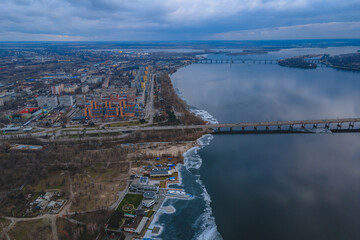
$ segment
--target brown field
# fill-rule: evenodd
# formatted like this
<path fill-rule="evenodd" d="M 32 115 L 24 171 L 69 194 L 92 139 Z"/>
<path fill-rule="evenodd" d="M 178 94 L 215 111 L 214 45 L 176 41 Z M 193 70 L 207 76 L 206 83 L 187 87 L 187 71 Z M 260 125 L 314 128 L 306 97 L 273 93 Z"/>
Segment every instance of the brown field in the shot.
<path fill-rule="evenodd" d="M 3 218 L 0 218 L 0 233 L 7 227 L 10 225 L 11 221 Z"/>
<path fill-rule="evenodd" d="M 53 172 L 49 174 L 48 178 L 44 179 L 40 179 L 37 183 L 30 186 L 26 186 L 25 189 L 32 192 L 44 192 L 47 190 L 51 190 L 68 192 L 69 190 L 69 186 L 68 175 L 66 172 L 56 171 L 58 172 Z"/>
<path fill-rule="evenodd" d="M 30 240 L 34 239 L 41 240 L 47 240 L 52 238 L 52 233 L 50 220 L 48 219 L 39 219 L 41 220 L 25 221 L 21 221 L 15 224 L 15 226 L 9 231 L 8 235 L 9 235 L 11 239 L 21 240 L 25 240 L 29 239 Z"/>
<path fill-rule="evenodd" d="M 123 191 L 126 186 L 128 177 L 129 167 L 129 163 L 123 162 L 125 163 L 116 163 L 105 166 L 99 163 L 85 168 L 83 171 L 72 176 L 73 186 L 73 192 L 75 197 L 75 201 L 72 205 L 70 211 L 84 211 L 93 210 L 109 206 L 117 200 L 117 192 Z"/>

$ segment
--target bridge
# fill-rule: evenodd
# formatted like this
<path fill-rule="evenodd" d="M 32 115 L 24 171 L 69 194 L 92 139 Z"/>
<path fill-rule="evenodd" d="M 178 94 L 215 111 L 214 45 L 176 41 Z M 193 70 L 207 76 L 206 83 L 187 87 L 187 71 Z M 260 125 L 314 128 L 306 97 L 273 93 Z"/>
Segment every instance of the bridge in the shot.
<path fill-rule="evenodd" d="M 176 130 L 199 129 L 205 130 L 208 129 L 211 133 L 218 134 L 262 134 L 285 133 L 306 133 L 329 132 L 339 133 L 352 132 L 360 132 L 360 118 L 344 118 L 342 119 L 303 120 L 285 121 L 244 122 L 236 123 L 215 124 L 195 125 L 182 125 L 160 126 L 140 126 L 118 127 L 103 127 L 99 129 L 89 129 L 82 127 L 74 128 L 76 127 L 61 129 L 63 128 L 52 129 L 48 129 L 45 131 L 33 133 L 27 133 L 12 135 L 0 135 L 0 139 L 37 137 L 36 138 L 50 137 L 56 140 L 58 137 L 75 135 L 82 136 L 89 136 L 93 134 L 100 135 L 96 138 L 107 138 L 110 133 L 112 137 L 118 134 L 129 133 L 139 131 L 157 131 Z M 357 126 L 354 124 L 358 123 Z"/>
<path fill-rule="evenodd" d="M 257 133 L 315 133 L 321 130 L 325 130 L 329 132 L 360 132 L 360 123 L 357 129 L 355 124 L 360 122 L 360 118 L 344 118 L 342 119 L 333 119 L 311 120 L 280 121 L 250 122 L 219 124 L 193 125 L 182 125 L 160 126 L 142 126 L 120 127 L 111 127 L 93 130 L 85 129 L 73 129 L 65 134 L 60 134 L 57 136 L 66 135 L 97 134 L 122 133 L 128 133 L 138 131 L 154 131 L 175 130 L 198 129 L 207 129 L 216 134 L 223 134 L 236 133 L 240 134 Z"/>
<path fill-rule="evenodd" d="M 260 64 L 276 64 L 278 63 L 280 59 L 261 59 L 243 58 L 226 58 L 222 59 L 200 59 L 195 62 L 195 64 L 243 64 L 247 63 Z M 305 59 L 306 62 L 318 64 L 320 66 L 327 66 L 320 59 L 316 59 L 308 58 L 310 59 Z"/>
<path fill-rule="evenodd" d="M 274 64 L 278 63 L 278 59 L 260 59 L 242 58 L 225 58 L 223 59 L 200 59 L 195 63 L 198 64 L 233 64 L 248 63 L 252 63 L 257 64 L 255 63 L 262 64 Z"/>

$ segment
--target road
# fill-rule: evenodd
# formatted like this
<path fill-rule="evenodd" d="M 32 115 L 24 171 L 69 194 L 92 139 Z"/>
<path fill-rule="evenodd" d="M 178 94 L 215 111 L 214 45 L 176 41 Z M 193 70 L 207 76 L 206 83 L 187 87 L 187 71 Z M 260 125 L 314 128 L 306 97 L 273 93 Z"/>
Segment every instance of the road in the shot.
<path fill-rule="evenodd" d="M 273 126 L 277 127 L 286 126 L 292 126 L 296 125 L 300 126 L 311 125 L 311 126 L 321 124 L 349 124 L 353 124 L 357 122 L 360 122 L 360 118 L 343 118 L 341 119 L 333 119 L 311 120 L 278 121 L 258 122 L 247 122 L 235 123 L 217 124 L 195 125 L 181 125 L 159 126 L 138 126 L 116 127 L 111 127 L 104 129 L 96 129 L 76 128 L 66 129 L 69 130 L 64 133 L 60 132 L 61 128 L 56 128 L 50 129 L 43 131 L 30 134 L 30 133 L 25 134 L 9 135 L 2 135 L 0 139 L 10 139 L 14 137 L 39 137 L 48 134 L 55 138 L 62 136 L 92 134 L 123 133 L 137 131 L 151 131 L 174 130 L 199 129 L 208 129 L 233 128 L 258 127 L 269 127 Z M 105 139 L 110 137 L 105 135 Z"/>
<path fill-rule="evenodd" d="M 154 83 L 156 75 L 154 74 L 152 74 L 150 78 L 149 92 L 148 97 L 146 108 L 146 115 L 145 113 L 146 118 L 149 118 L 149 124 L 153 124 L 154 110 Z"/>

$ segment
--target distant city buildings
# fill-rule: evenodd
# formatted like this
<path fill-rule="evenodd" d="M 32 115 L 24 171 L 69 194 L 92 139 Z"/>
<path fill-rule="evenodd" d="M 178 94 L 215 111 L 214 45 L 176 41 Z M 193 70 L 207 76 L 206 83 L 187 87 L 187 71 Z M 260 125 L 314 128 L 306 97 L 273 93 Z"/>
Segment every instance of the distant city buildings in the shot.
<path fill-rule="evenodd" d="M 39 107 L 44 108 L 45 106 L 50 108 L 54 108 L 58 106 L 58 97 L 56 96 L 40 96 L 36 98 L 37 103 Z"/>
<path fill-rule="evenodd" d="M 83 85 L 85 86 L 81 86 L 81 91 L 82 93 L 86 93 L 89 92 L 89 86 L 87 85 Z"/>
<path fill-rule="evenodd" d="M 65 107 L 69 107 L 73 106 L 75 102 L 74 101 L 73 97 L 70 95 L 62 95 L 64 96 L 60 96 L 58 99 L 59 101 L 59 105 Z"/>
<path fill-rule="evenodd" d="M 63 93 L 64 91 L 64 84 L 57 84 L 59 85 L 55 85 L 51 86 L 51 91 L 53 95 L 59 95 Z"/>

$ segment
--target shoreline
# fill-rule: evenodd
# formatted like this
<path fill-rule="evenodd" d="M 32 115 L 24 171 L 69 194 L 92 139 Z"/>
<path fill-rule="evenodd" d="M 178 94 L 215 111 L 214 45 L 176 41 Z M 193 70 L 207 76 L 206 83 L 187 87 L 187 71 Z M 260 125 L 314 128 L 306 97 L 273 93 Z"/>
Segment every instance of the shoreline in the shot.
<path fill-rule="evenodd" d="M 186 187 L 183 181 L 185 177 L 183 171 L 187 171 L 192 172 L 190 170 L 200 169 L 202 164 L 202 160 L 197 151 L 209 144 L 214 137 L 209 133 L 205 133 L 195 141 L 192 147 L 183 152 L 183 161 L 176 164 L 176 168 L 179 174 L 179 179 L 178 183 L 168 184 L 167 189 L 172 185 L 180 186 L 185 190 Z M 204 211 L 196 218 L 204 223 L 200 226 L 199 232 L 196 232 L 193 238 L 202 239 L 207 239 L 213 235 L 212 239 L 223 239 L 217 230 L 217 226 L 215 222 L 215 219 L 212 215 L 211 198 L 206 189 L 199 175 L 195 181 L 202 190 L 201 196 L 195 196 L 195 198 L 200 198 L 205 202 Z M 164 204 L 168 202 L 169 199 L 176 199 L 176 203 L 179 200 L 192 201 L 193 199 L 185 200 L 187 199 L 165 197 L 159 209 L 155 214 L 148 228 L 151 229 L 158 226 L 159 230 L 156 234 L 146 231 L 143 237 L 148 237 L 148 238 L 161 236 L 167 224 L 165 223 L 160 223 L 159 221 L 164 214 L 173 214 L 178 211 L 173 205 L 164 206 Z M 174 91 L 179 98 L 184 101 L 187 106 L 190 113 L 200 118 L 208 123 L 217 123 L 217 120 L 209 113 L 205 110 L 194 108 L 191 109 L 182 96 L 181 92 L 175 86 L 170 76 L 169 77 L 172 84 Z M 192 157 L 198 158 L 198 162 L 191 162 Z M 172 208 L 172 211 L 167 211 L 168 208 Z"/>

